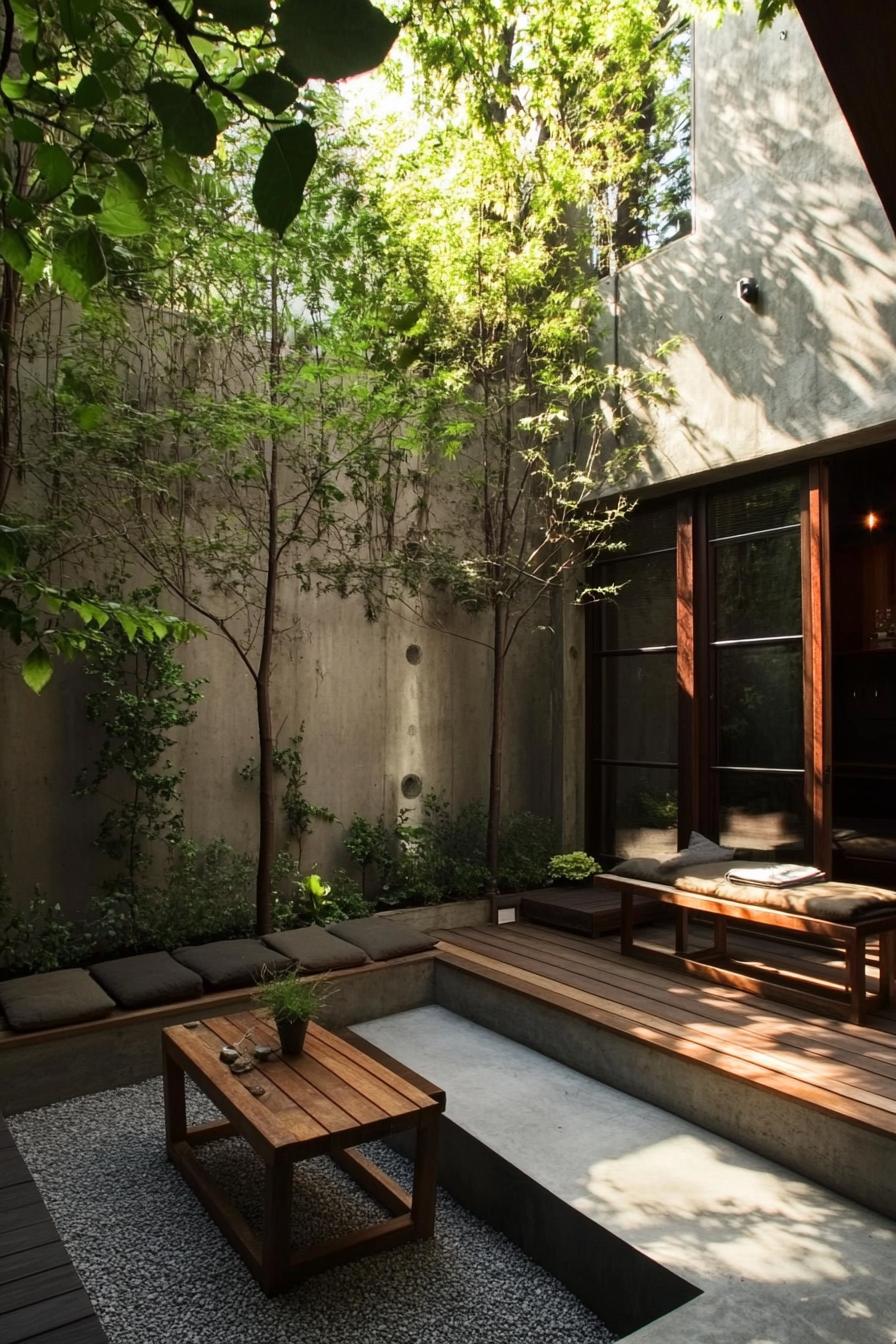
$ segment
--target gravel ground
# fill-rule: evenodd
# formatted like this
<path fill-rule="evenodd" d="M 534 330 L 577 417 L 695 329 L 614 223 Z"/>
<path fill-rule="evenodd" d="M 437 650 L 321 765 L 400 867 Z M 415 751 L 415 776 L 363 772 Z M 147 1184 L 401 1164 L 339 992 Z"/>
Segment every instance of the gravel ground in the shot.
<path fill-rule="evenodd" d="M 608 1344 L 614 1337 L 574 1296 L 503 1237 L 440 1191 L 435 1238 L 336 1268 L 275 1299 L 268 1299 L 164 1156 L 161 1079 L 83 1098 L 11 1117 L 10 1129 L 38 1184 L 112 1344 L 366 1344 Z M 383 1218 L 384 1212 L 327 1158 L 318 1158 L 296 1166 L 293 1241 L 299 1245 Z M 199 1150 L 202 1158 L 252 1224 L 259 1225 L 261 1165 L 246 1144 L 230 1139 Z M 410 1164 L 380 1143 L 365 1149 L 392 1177 L 409 1187 Z M 190 1121 L 214 1117 L 206 1098 L 190 1094 Z"/>

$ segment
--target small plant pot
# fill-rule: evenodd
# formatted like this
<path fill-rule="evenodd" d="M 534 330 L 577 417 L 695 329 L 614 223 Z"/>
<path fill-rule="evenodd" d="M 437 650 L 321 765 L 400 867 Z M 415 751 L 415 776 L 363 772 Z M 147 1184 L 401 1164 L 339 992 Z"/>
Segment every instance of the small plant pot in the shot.
<path fill-rule="evenodd" d="M 276 1023 L 280 1039 L 282 1055 L 300 1055 L 303 1051 L 308 1024 L 307 1020 L 291 1022 L 280 1021 Z"/>

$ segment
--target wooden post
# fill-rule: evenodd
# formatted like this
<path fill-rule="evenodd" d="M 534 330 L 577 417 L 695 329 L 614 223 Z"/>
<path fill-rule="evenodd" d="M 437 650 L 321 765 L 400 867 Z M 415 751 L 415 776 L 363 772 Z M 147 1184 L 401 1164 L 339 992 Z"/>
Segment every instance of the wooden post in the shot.
<path fill-rule="evenodd" d="M 850 1009 L 850 1021 L 856 1024 L 863 1024 L 865 1010 L 865 966 L 866 951 L 864 934 L 857 929 L 848 929 L 846 941 L 846 972 Z"/>
<path fill-rule="evenodd" d="M 622 955 L 632 955 L 634 939 L 634 893 L 629 890 L 623 890 L 619 892 L 620 900 L 621 921 L 620 948 Z"/>
<path fill-rule="evenodd" d="M 682 956 L 687 955 L 688 947 L 688 911 L 679 907 L 675 907 L 675 954 Z"/>
<path fill-rule="evenodd" d="M 721 958 L 727 957 L 727 919 L 723 916 L 714 917 L 714 938 L 713 951 Z"/>
<path fill-rule="evenodd" d="M 413 1192 L 412 1215 L 415 1240 L 427 1239 L 433 1235 L 435 1219 L 437 1176 L 439 1110 L 434 1110 L 424 1116 L 417 1130 Z"/>
<path fill-rule="evenodd" d="M 879 1007 L 887 1007 L 891 1004 L 893 997 L 893 983 L 896 970 L 896 932 L 890 931 L 879 934 Z"/>

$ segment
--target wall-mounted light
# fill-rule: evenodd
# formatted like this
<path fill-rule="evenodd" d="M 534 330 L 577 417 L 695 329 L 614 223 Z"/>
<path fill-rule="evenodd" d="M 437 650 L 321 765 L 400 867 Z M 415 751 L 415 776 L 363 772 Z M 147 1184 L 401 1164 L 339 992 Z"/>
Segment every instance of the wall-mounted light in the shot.
<path fill-rule="evenodd" d="M 863 526 L 870 531 L 876 530 L 881 525 L 881 516 L 870 510 L 863 518 Z"/>
<path fill-rule="evenodd" d="M 759 289 L 757 281 L 752 277 L 741 277 L 737 283 L 737 293 L 740 300 L 748 305 L 755 306 L 759 300 Z"/>

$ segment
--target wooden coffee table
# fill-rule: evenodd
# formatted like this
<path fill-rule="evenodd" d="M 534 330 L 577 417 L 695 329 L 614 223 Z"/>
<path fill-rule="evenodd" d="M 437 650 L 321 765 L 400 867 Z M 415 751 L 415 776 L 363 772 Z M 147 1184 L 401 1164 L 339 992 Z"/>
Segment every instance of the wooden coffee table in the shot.
<path fill-rule="evenodd" d="M 444 1103 L 443 1094 L 429 1095 L 383 1063 L 316 1024 L 310 1024 L 303 1055 L 272 1059 L 239 1076 L 218 1058 L 221 1046 L 237 1041 L 250 1028 L 257 1043 L 277 1046 L 276 1031 L 259 1015 L 248 1012 L 208 1019 L 192 1029 L 182 1025 L 162 1029 L 167 1154 L 268 1294 L 276 1293 L 307 1276 L 358 1257 L 431 1236 L 434 1228 L 438 1121 Z M 294 1250 L 290 1247 L 293 1163 L 322 1154 L 328 1155 L 394 1216 L 371 1227 L 349 1233 L 316 1246 Z M 264 1163 L 264 1207 L 262 1232 L 259 1236 L 195 1157 L 196 1146 L 234 1135 L 244 1138 Z M 416 1130 L 416 1155 L 412 1197 L 353 1147 L 371 1139 L 410 1128 Z M 226 1118 L 189 1128 L 186 1123 L 184 1077 L 186 1073 Z M 265 1093 L 255 1097 L 249 1089 L 261 1087 Z"/>

